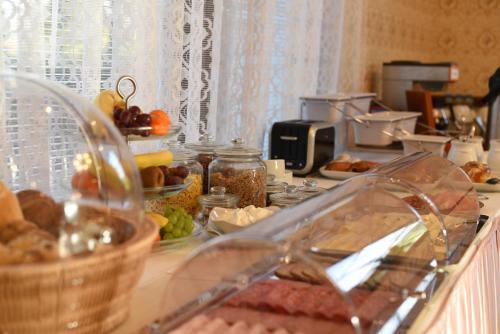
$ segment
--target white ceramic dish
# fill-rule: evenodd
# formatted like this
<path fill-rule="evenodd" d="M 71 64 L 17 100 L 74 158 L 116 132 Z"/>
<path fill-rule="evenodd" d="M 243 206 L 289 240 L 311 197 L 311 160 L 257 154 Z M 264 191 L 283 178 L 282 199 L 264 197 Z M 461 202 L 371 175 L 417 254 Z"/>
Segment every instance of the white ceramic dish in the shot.
<path fill-rule="evenodd" d="M 396 124 L 400 118 L 395 116 L 379 114 L 368 114 L 356 116 L 357 119 L 362 121 L 364 124 L 359 123 L 353 120 L 351 122 L 354 129 L 354 137 L 356 145 L 381 146 L 387 146 L 392 144 L 395 134 Z"/>
<path fill-rule="evenodd" d="M 353 124 L 355 141 L 357 145 L 380 146 L 387 146 L 393 143 L 393 141 L 399 141 L 398 137 L 404 134 L 413 134 L 415 130 L 417 119 L 420 113 L 416 112 L 396 111 L 388 111 L 386 112 L 379 112 L 357 116 L 357 119 L 365 123 L 367 125 L 361 124 L 353 120 L 350 124 Z"/>
<path fill-rule="evenodd" d="M 251 225 L 243 226 L 242 226 L 234 224 L 224 221 L 211 221 L 217 228 L 218 229 L 225 234 L 234 232 Z"/>
<path fill-rule="evenodd" d="M 401 137 L 401 142 L 402 140 L 405 155 L 412 154 L 416 152 L 431 152 L 432 154 L 444 157 L 445 153 L 445 147 L 447 143 L 451 140 L 451 138 L 442 136 L 422 135 L 414 135 L 410 135 Z"/>
<path fill-rule="evenodd" d="M 339 180 L 345 180 L 350 178 L 361 174 L 362 173 L 352 172 L 333 171 L 327 170 L 325 169 L 325 165 L 319 169 L 320 174 L 325 177 L 330 179 Z"/>
<path fill-rule="evenodd" d="M 500 184 L 493 185 L 486 183 L 473 183 L 475 189 L 480 192 L 500 192 Z"/>

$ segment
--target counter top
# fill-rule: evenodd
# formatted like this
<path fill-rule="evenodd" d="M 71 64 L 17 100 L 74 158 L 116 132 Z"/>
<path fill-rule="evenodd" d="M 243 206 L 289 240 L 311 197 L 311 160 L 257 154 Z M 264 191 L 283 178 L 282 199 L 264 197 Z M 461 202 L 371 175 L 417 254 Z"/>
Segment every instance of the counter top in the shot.
<path fill-rule="evenodd" d="M 153 322 L 157 318 L 161 305 L 164 289 L 169 278 L 178 266 L 202 241 L 198 240 L 197 242 L 189 244 L 179 249 L 174 249 L 158 253 L 152 253 L 146 263 L 145 269 L 132 300 L 130 316 L 128 320 L 113 333 L 136 333 L 142 329 L 145 324 Z M 475 244 L 487 233 L 492 221 L 500 216 L 500 193 L 487 193 L 481 196 L 481 200 L 485 205 L 481 210 L 482 214 L 490 216 L 482 231 L 476 237 Z M 313 176 L 319 187 L 330 188 L 339 183 L 339 181 L 327 179 L 321 177 Z M 475 249 L 473 244 L 467 251 L 459 263 L 454 266 L 459 267 L 461 263 L 471 257 Z M 446 291 L 445 284 L 452 284 L 457 278 L 452 274 L 447 277 L 439 291 Z M 438 292 L 433 298 L 432 303 L 439 304 L 439 298 L 445 298 L 445 293 L 440 294 Z M 292 182 L 297 185 L 301 185 L 304 178 L 295 177 Z"/>

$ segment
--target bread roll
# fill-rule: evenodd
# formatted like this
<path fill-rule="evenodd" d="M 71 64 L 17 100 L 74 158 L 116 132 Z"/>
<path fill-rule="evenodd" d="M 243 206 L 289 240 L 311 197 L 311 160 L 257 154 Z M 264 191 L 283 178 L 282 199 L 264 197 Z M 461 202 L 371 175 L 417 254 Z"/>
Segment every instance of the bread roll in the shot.
<path fill-rule="evenodd" d="M 21 252 L 17 250 L 13 250 L 6 246 L 0 243 L 0 265 L 17 264 L 22 262 L 23 257 Z"/>
<path fill-rule="evenodd" d="M 24 220 L 21 208 L 18 200 L 14 193 L 13 194 L 6 185 L 0 181 L 0 229 L 2 229 L 2 226 L 10 222 L 15 221 L 20 221 Z"/>
<path fill-rule="evenodd" d="M 351 170 L 352 164 L 351 162 L 347 161 L 332 161 L 326 165 L 326 170 L 337 171 L 341 171 L 346 172 Z"/>
<path fill-rule="evenodd" d="M 472 161 L 467 163 L 466 163 L 462 168 L 467 174 L 471 179 L 473 182 L 478 183 L 485 183 L 491 176 L 491 171 L 489 167 L 485 164 L 476 161 Z"/>
<path fill-rule="evenodd" d="M 0 230 L 0 243 L 6 244 L 17 237 L 28 232 L 39 228 L 36 225 L 30 222 L 21 220 L 22 221 L 15 221 L 4 224 Z"/>
<path fill-rule="evenodd" d="M 59 232 L 60 224 L 63 214 L 62 207 L 57 204 L 52 198 L 37 190 L 25 190 L 17 193 L 17 197 L 19 201 L 25 219 L 36 224 L 39 227 L 49 232 L 55 236 L 57 236 Z"/>
<path fill-rule="evenodd" d="M 360 173 L 365 172 L 373 168 L 380 166 L 380 163 L 369 161 L 362 160 L 362 161 L 357 162 L 352 164 L 352 171 L 354 172 L 358 172 Z"/>
<path fill-rule="evenodd" d="M 58 259 L 58 245 L 54 236 L 40 229 L 37 229 L 21 235 L 11 241 L 6 245 L 14 251 L 19 251 L 23 253 L 22 260 L 23 263 L 30 263 L 50 261 Z"/>

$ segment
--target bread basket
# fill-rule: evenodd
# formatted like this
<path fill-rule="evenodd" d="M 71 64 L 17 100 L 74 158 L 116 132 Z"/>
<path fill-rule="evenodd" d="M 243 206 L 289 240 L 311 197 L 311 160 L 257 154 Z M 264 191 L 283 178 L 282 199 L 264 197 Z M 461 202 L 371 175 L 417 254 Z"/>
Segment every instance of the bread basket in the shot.
<path fill-rule="evenodd" d="M 21 333 L 107 333 L 120 325 L 128 316 L 130 300 L 157 232 L 155 224 L 144 216 L 142 188 L 138 171 L 133 158 L 119 132 L 110 120 L 88 101 L 59 85 L 27 75 L 0 73 L 0 181 L 13 192 L 24 190 L 36 190 L 49 195 L 58 203 L 63 203 L 60 219 L 55 220 L 60 232 L 58 241 L 52 241 L 61 258 L 56 261 L 0 265 L 0 333 L 16 334 Z M 110 231 L 109 244 L 92 252 L 68 252 L 61 236 L 78 236 L 78 229 L 91 226 L 85 218 L 75 218 L 84 207 L 99 208 L 98 214 L 101 220 L 119 227 Z M 87 172 L 95 181 L 92 191 L 74 186 L 75 176 Z M 121 230 L 133 231 L 117 243 Z M 72 227 L 76 232 L 66 233 Z M 5 243 L 4 249 L 11 250 Z"/>
<path fill-rule="evenodd" d="M 145 219 L 142 229 L 138 231 L 126 242 L 104 253 L 79 257 L 57 262 L 36 264 L 0 266 L 0 331 L 8 333 L 93 333 L 105 333 L 111 331 L 124 321 L 128 315 L 131 296 L 144 267 L 146 257 L 150 250 L 157 232 L 154 222 Z M 123 217 L 115 216 L 115 218 L 125 221 Z"/>

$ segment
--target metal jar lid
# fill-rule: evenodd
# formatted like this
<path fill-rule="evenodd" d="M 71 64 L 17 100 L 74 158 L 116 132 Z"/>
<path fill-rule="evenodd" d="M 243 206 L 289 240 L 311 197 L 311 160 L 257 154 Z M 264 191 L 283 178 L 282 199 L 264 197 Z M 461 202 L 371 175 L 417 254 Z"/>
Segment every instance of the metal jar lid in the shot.
<path fill-rule="evenodd" d="M 193 143 L 185 144 L 186 148 L 193 150 L 200 153 L 213 154 L 216 150 L 224 148 L 224 145 L 215 142 L 213 137 L 212 136 L 208 134 L 203 134 L 205 135 L 200 136 L 198 141 L 197 143 Z"/>
<path fill-rule="evenodd" d="M 227 157 L 231 158 L 233 157 L 250 158 L 254 157 L 256 158 L 260 158 L 262 154 L 262 151 L 257 149 L 244 146 L 244 141 L 240 138 L 236 138 L 231 141 L 232 145 L 228 147 L 216 150 L 215 152 L 217 156 L 223 157 Z"/>
<path fill-rule="evenodd" d="M 287 185 L 284 192 L 276 193 L 270 195 L 270 199 L 273 204 L 279 206 L 284 207 L 296 204 L 303 201 L 306 198 L 302 192 L 296 186 L 292 185 Z"/>
<path fill-rule="evenodd" d="M 239 197 L 235 195 L 231 194 L 226 194 L 226 189 L 222 186 L 216 186 L 210 188 L 209 194 L 200 196 L 197 201 L 203 206 L 206 207 L 211 207 L 211 208 L 215 207 L 232 208 L 237 206 L 239 202 Z"/>

